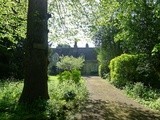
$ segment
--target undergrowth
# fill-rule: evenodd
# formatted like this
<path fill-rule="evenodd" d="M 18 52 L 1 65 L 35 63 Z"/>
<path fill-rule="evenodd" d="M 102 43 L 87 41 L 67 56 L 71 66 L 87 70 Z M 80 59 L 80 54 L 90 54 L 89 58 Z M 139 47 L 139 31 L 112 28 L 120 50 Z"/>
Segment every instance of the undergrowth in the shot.
<path fill-rule="evenodd" d="M 138 102 L 143 104 L 148 107 L 152 109 L 160 111 L 160 90 L 158 89 L 154 89 L 150 87 L 145 86 L 143 83 L 139 82 L 132 84 L 127 84 L 124 88 L 124 90 L 127 94 L 128 95 L 133 98 L 137 100 Z"/>
<path fill-rule="evenodd" d="M 18 105 L 18 100 L 22 91 L 23 83 L 21 82 L 12 82 L 10 81 L 0 82 L 0 120 L 50 120 L 61 120 L 70 119 L 68 120 L 74 119 L 74 113 L 80 110 L 81 105 L 83 104 L 87 97 L 87 92 L 86 88 L 84 84 L 84 80 L 79 80 L 81 81 L 77 84 L 76 84 L 70 81 L 59 82 L 56 77 L 50 76 L 49 79 L 49 83 L 48 81 L 50 99 L 47 101 L 43 101 L 39 100 L 38 102 L 33 105 Z"/>

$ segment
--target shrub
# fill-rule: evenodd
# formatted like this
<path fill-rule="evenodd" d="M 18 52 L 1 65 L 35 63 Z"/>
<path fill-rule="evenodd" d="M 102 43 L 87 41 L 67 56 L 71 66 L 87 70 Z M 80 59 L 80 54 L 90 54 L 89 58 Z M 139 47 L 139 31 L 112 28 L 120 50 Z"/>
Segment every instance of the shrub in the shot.
<path fill-rule="evenodd" d="M 82 68 L 84 64 L 84 59 L 85 58 L 81 57 L 76 58 L 72 56 L 63 56 L 59 58 L 61 59 L 59 60 L 61 61 L 57 62 L 57 66 L 59 69 L 66 70 L 70 71 L 76 69 L 78 70 Z"/>
<path fill-rule="evenodd" d="M 68 91 L 64 93 L 64 98 L 66 101 L 73 100 L 74 100 L 76 95 L 74 91 L 72 90 L 70 91 Z"/>
<path fill-rule="evenodd" d="M 148 57 L 147 55 L 139 55 L 138 61 L 138 65 L 136 69 L 137 74 L 136 77 L 137 75 L 137 80 L 135 81 L 143 82 L 145 85 L 159 88 L 160 86 L 159 82 L 160 82 L 159 74 L 158 74 L 156 70 L 153 62 L 152 61 L 152 57 Z"/>
<path fill-rule="evenodd" d="M 106 78 L 106 75 L 109 71 L 108 64 L 106 63 L 99 65 L 99 71 L 98 72 L 100 77 L 105 78 Z"/>
<path fill-rule="evenodd" d="M 50 98 L 47 102 L 45 101 L 40 100 L 36 101 L 36 103 L 28 105 L 23 104 L 19 105 L 18 104 L 18 100 L 20 96 L 22 89 L 23 85 L 22 82 L 13 82 L 5 80 L 4 81 L 6 82 L 0 82 L 0 120 L 24 120 L 28 119 L 35 120 L 70 120 L 77 111 L 79 112 L 81 106 L 86 99 L 87 97 L 87 90 L 84 83 L 84 80 L 81 79 L 79 84 L 78 85 L 73 82 L 69 82 L 65 81 L 61 83 L 58 82 L 57 77 L 53 76 L 49 76 L 49 80 L 48 83 Z"/>
<path fill-rule="evenodd" d="M 71 71 L 72 79 L 75 83 L 79 83 L 79 82 L 81 78 L 81 72 L 78 70 L 73 70 Z"/>
<path fill-rule="evenodd" d="M 138 82 L 135 84 L 134 83 L 133 92 L 134 96 L 143 97 L 144 97 L 144 94 L 146 90 L 146 87 L 142 84 L 144 83 Z"/>
<path fill-rule="evenodd" d="M 78 70 L 74 70 L 70 71 L 65 71 L 61 73 L 60 73 L 58 78 L 61 82 L 68 81 L 72 81 L 76 83 L 77 84 L 78 84 L 81 78 L 81 72 Z"/>
<path fill-rule="evenodd" d="M 111 60 L 110 65 L 109 63 L 110 73 L 110 79 L 111 83 L 112 83 L 118 87 L 122 87 L 128 82 L 141 82 L 145 84 L 143 85 L 151 86 L 157 88 L 159 88 L 160 86 L 159 82 L 160 82 L 159 74 L 157 72 L 152 61 L 152 57 L 150 57 L 144 54 L 132 55 L 126 54 L 122 54 L 122 55 L 115 58 Z"/>
<path fill-rule="evenodd" d="M 127 94 L 128 95 L 134 98 L 141 103 L 151 108 L 156 110 L 160 110 L 160 90 L 156 89 L 154 89 L 150 87 L 145 86 L 143 83 L 139 82 L 132 84 L 127 84 L 124 88 L 124 89 Z"/>
<path fill-rule="evenodd" d="M 136 79 L 135 76 L 136 72 L 137 60 L 137 55 L 122 54 L 122 55 L 115 58 L 111 60 L 110 65 L 109 63 L 110 73 L 110 79 L 111 83 L 112 83 L 116 86 L 120 88 L 126 85 L 126 83 L 130 81 L 134 81 Z"/>
<path fill-rule="evenodd" d="M 58 75 L 58 80 L 59 78 L 60 82 L 62 82 L 66 80 L 71 80 L 71 76 L 72 76 L 70 71 L 65 71 L 63 72 Z"/>

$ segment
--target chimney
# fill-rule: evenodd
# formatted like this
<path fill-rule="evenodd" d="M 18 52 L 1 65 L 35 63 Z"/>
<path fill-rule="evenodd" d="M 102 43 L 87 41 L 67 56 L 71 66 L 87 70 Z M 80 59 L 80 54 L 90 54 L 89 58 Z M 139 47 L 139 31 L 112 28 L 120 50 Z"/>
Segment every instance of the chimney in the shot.
<path fill-rule="evenodd" d="M 77 48 L 77 41 L 75 41 L 74 48 Z"/>
<path fill-rule="evenodd" d="M 89 46 L 87 42 L 86 44 L 86 48 L 89 48 Z"/>

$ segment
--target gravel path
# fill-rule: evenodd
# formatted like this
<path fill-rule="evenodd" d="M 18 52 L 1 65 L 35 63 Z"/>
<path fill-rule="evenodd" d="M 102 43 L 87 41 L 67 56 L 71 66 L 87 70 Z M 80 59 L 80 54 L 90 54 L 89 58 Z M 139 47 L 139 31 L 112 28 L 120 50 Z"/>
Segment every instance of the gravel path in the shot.
<path fill-rule="evenodd" d="M 84 78 L 88 81 L 86 81 L 87 88 L 89 92 L 89 98 L 92 100 L 100 100 L 104 101 L 117 102 L 124 104 L 130 105 L 134 105 L 136 107 L 142 107 L 141 105 L 136 102 L 132 99 L 127 97 L 122 91 L 116 88 L 108 82 L 107 81 L 102 79 L 99 77 L 90 77 L 86 78 L 88 77 Z"/>
<path fill-rule="evenodd" d="M 132 99 L 127 97 L 122 91 L 116 88 L 112 85 L 99 77 L 85 77 L 86 81 L 86 85 L 89 92 L 89 100 L 87 101 L 85 106 L 81 112 L 82 113 L 77 113 L 75 119 L 78 120 L 160 120 L 160 112 L 157 112 L 144 107 Z"/>

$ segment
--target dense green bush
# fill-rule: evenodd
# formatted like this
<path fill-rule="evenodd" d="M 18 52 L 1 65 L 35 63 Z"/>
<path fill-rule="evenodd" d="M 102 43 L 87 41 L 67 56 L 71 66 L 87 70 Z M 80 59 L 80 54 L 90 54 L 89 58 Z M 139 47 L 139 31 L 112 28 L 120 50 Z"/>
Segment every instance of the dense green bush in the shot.
<path fill-rule="evenodd" d="M 72 77 L 71 75 L 73 81 L 76 83 L 79 83 L 81 78 L 81 72 L 78 70 L 72 70 L 71 73 Z"/>
<path fill-rule="evenodd" d="M 109 63 L 110 73 L 110 78 L 111 84 L 112 82 L 115 86 L 119 87 L 121 87 L 125 86 L 126 83 L 137 78 L 134 77 L 136 77 L 136 73 L 137 59 L 137 55 L 122 54 L 122 55 L 115 58 L 111 60 L 110 65 Z"/>
<path fill-rule="evenodd" d="M 69 71 L 65 71 L 61 73 L 59 73 L 58 78 L 60 81 L 61 82 L 66 81 L 71 79 L 71 72 Z"/>
<path fill-rule="evenodd" d="M 81 77 L 81 72 L 78 70 L 73 70 L 71 71 L 65 71 L 61 73 L 58 75 L 58 80 L 59 78 L 60 82 L 68 81 L 72 81 L 76 83 L 77 85 L 80 81 Z"/>
<path fill-rule="evenodd" d="M 152 57 L 148 57 L 148 56 L 144 54 L 134 55 L 126 54 L 122 54 L 122 55 L 115 58 L 111 60 L 109 67 L 110 69 L 110 81 L 115 85 L 118 87 L 122 87 L 128 82 L 141 82 L 145 84 L 147 86 L 151 86 L 157 88 L 159 88 L 160 86 L 159 82 L 160 82 L 159 74 L 157 72 L 155 68 L 153 63 L 152 62 Z"/>

